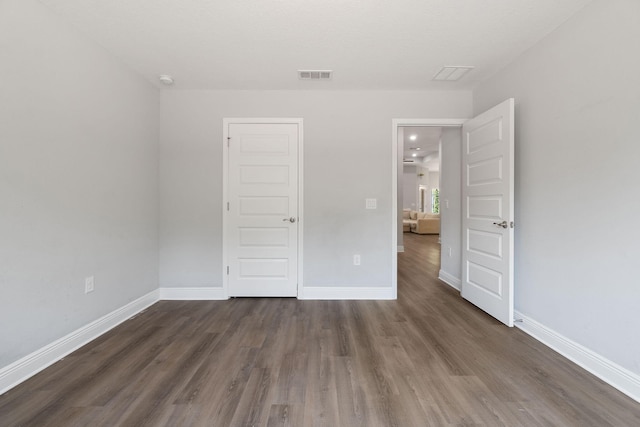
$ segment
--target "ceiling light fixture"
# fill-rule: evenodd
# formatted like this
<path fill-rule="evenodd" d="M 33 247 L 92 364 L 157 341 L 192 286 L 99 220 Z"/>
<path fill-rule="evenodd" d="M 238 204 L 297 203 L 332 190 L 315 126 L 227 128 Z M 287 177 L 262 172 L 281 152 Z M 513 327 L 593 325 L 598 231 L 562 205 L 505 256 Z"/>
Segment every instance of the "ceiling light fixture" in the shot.
<path fill-rule="evenodd" d="M 417 135 L 413 134 L 414 135 L 410 135 L 409 139 L 412 141 L 415 141 L 417 139 Z"/>
<path fill-rule="evenodd" d="M 174 81 L 174 79 L 169 75 L 160 75 L 159 77 L 159 81 L 164 85 L 169 86 L 173 85 Z"/>
<path fill-rule="evenodd" d="M 474 68 L 473 66 L 445 66 L 435 74 L 432 80 L 437 81 L 458 81 L 466 74 Z"/>
<path fill-rule="evenodd" d="M 413 152 L 412 157 L 416 157 L 417 155 L 418 154 L 414 153 Z"/>

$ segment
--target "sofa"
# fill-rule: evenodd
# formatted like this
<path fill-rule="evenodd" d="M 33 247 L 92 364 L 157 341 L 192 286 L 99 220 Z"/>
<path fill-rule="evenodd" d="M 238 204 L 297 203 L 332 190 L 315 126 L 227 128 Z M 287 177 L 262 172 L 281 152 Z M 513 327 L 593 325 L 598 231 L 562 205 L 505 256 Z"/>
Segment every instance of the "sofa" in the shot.
<path fill-rule="evenodd" d="M 403 232 L 412 232 L 418 234 L 440 234 L 440 218 L 439 214 L 434 214 L 419 212 L 407 209 L 403 209 Z"/>

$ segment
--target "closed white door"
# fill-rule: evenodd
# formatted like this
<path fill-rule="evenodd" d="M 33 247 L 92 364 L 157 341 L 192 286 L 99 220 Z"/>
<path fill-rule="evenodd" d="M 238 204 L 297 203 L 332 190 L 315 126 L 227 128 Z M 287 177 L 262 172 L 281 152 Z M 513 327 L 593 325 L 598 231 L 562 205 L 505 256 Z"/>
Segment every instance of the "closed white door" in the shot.
<path fill-rule="evenodd" d="M 497 319 L 509 326 L 513 326 L 514 274 L 513 270 L 514 212 L 514 100 L 510 99 L 466 122 L 463 126 L 463 138 L 462 167 L 463 171 L 462 192 L 463 211 L 462 220 L 463 241 L 462 254 L 462 296 Z"/>
<path fill-rule="evenodd" d="M 228 192 L 226 243 L 227 261 L 227 278 L 229 296 L 297 296 L 298 220 L 298 171 L 299 123 L 228 123 Z"/>

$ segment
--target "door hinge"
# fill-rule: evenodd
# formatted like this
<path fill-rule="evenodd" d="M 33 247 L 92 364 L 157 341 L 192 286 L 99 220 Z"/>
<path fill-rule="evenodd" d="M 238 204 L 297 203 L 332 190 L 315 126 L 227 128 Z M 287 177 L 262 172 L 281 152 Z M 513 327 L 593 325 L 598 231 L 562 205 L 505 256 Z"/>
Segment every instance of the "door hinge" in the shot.
<path fill-rule="evenodd" d="M 226 267 L 227 275 L 229 275 L 229 266 Z"/>
<path fill-rule="evenodd" d="M 231 210 L 230 209 L 230 204 L 231 203 L 227 202 L 227 211 Z"/>
<path fill-rule="evenodd" d="M 231 137 L 227 137 L 227 145 L 229 148 L 230 144 Z"/>
<path fill-rule="evenodd" d="M 510 228 L 514 228 L 515 225 L 513 221 L 511 221 L 510 224 Z"/>

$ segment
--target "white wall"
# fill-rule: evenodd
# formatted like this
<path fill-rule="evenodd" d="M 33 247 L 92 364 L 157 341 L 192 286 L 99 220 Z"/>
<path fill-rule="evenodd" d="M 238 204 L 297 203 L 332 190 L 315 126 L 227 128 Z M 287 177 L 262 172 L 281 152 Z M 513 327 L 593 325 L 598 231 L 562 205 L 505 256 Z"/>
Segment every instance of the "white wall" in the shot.
<path fill-rule="evenodd" d="M 461 175 L 461 155 L 462 145 L 460 128 L 443 128 L 441 139 L 441 180 L 440 184 L 441 240 L 441 267 L 439 275 L 450 284 L 459 287 L 461 276 Z"/>
<path fill-rule="evenodd" d="M 439 188 L 440 172 L 436 171 L 429 171 L 428 180 L 429 185 L 428 183 L 430 189 Z"/>
<path fill-rule="evenodd" d="M 470 92 L 370 91 L 192 91 L 167 90 L 161 96 L 161 138 L 160 169 L 161 195 L 160 282 L 162 287 L 220 287 L 222 283 L 222 204 L 222 118 L 227 117 L 302 117 L 304 121 L 304 282 L 306 286 L 390 286 L 392 274 L 391 268 L 392 148 L 392 118 L 435 118 L 468 117 L 471 111 Z M 373 211 L 364 209 L 365 198 L 378 198 L 378 209 Z M 354 252 L 362 255 L 362 266 L 351 265 Z M 364 156 L 367 162 L 356 161 Z"/>
<path fill-rule="evenodd" d="M 0 367 L 1 368 L 143 295 L 157 287 L 157 179 L 158 93 L 150 84 L 126 69 L 115 59 L 54 16 L 38 2 L 31 0 L 5 0 L 0 3 L 0 177 Z M 95 275 L 95 292 L 84 295 L 84 277 Z"/>
<path fill-rule="evenodd" d="M 403 209 L 407 209 L 418 210 L 418 202 L 417 198 L 418 194 L 418 167 L 414 165 L 403 165 Z"/>
<path fill-rule="evenodd" d="M 640 147 L 640 58 L 638 54 L 640 3 L 636 0 L 596 0 L 520 58 L 475 91 L 474 111 L 478 113 L 509 97 L 516 99 L 515 299 L 516 309 L 539 322 L 635 373 L 640 375 L 640 318 L 638 314 L 640 290 L 637 267 L 640 254 L 640 200 L 638 196 Z"/>

